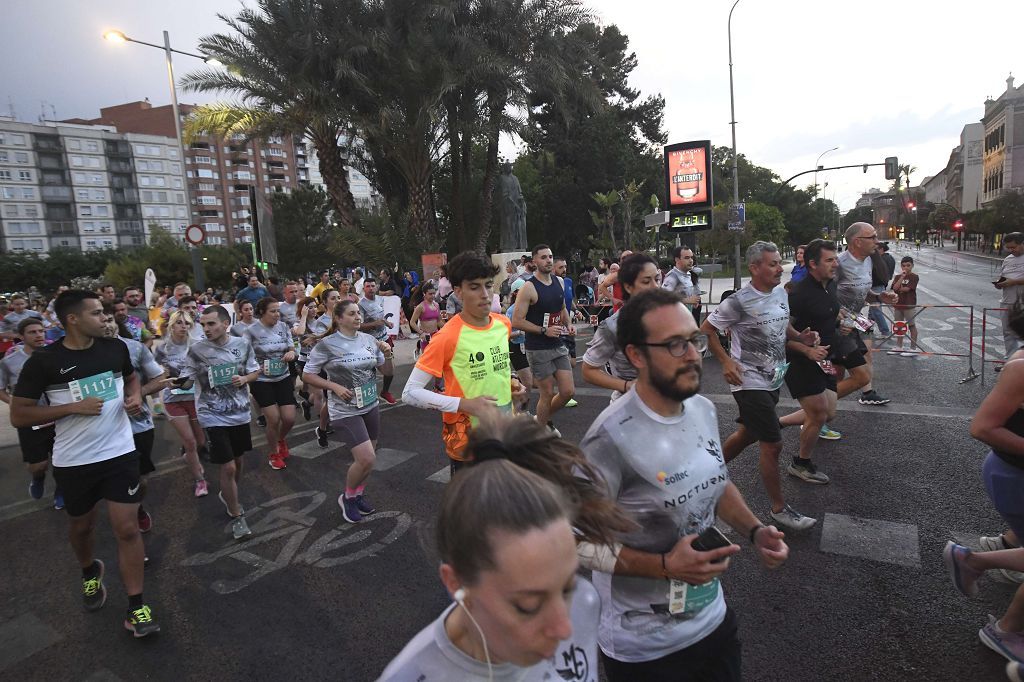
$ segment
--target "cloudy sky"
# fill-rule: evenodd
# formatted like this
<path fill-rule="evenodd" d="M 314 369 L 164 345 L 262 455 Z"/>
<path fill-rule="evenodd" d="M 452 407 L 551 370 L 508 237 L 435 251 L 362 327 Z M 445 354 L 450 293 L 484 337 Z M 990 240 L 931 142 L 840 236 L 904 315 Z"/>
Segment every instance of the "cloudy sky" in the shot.
<path fill-rule="evenodd" d="M 994 0 L 976 4 L 953 0 L 932 0 L 839 2 L 835 0 L 740 0 L 732 25 L 738 151 L 785 177 L 813 167 L 819 153 L 839 145 L 821 161 L 824 166 L 880 162 L 890 154 L 916 167 L 915 183 L 943 168 L 964 124 L 981 119 L 985 97 L 999 97 L 1011 71 L 1024 83 L 1024 56 L 1014 32 L 1024 25 L 1024 1 Z M 200 36 L 223 30 L 216 13 L 234 14 L 241 0 L 107 0 L 95 4 L 72 0 L 6 3 L 0 34 L 6 49 L 0 64 L 0 114 L 12 109 L 20 120 L 35 121 L 45 109 L 46 118 L 93 117 L 101 106 L 149 97 L 156 106 L 170 101 L 161 51 L 135 45 L 114 45 L 101 40 L 102 31 L 116 27 L 135 39 L 161 44 L 163 30 L 169 31 L 175 48 L 193 52 Z M 604 24 L 615 24 L 629 36 L 639 61 L 632 83 L 646 93 L 661 92 L 667 100 L 666 123 L 671 142 L 706 138 L 719 145 L 730 145 L 727 21 L 731 1 L 589 0 L 589 5 Z M 826 195 L 847 211 L 864 189 L 886 185 L 881 168 L 829 172 Z M 175 62 L 179 75 L 200 63 L 185 57 Z M 203 101 L 186 94 L 181 101 Z M 796 182 L 810 185 L 812 175 Z"/>

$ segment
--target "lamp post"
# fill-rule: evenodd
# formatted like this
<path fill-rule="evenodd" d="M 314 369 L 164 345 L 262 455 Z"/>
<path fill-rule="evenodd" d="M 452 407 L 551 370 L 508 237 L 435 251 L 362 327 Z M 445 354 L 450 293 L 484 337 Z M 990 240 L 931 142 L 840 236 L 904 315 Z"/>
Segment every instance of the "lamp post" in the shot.
<path fill-rule="evenodd" d="M 740 0 L 735 0 L 729 12 L 727 27 L 728 33 L 729 79 L 730 93 L 730 108 L 732 139 L 732 168 L 733 204 L 739 204 L 738 169 L 738 161 L 736 145 L 736 124 L 733 81 L 733 68 L 731 34 L 731 22 L 733 11 Z M 733 287 L 737 292 L 741 287 L 740 266 L 741 254 L 740 231 L 735 234 L 734 268 L 734 280 Z"/>
<path fill-rule="evenodd" d="M 134 43 L 162 50 L 164 51 L 174 120 L 174 127 L 179 149 L 179 154 L 184 177 L 183 190 L 186 205 L 187 223 L 191 224 L 192 214 L 192 207 L 188 183 L 188 177 L 185 169 L 186 153 L 181 128 L 181 121 L 172 61 L 172 52 L 199 59 L 211 65 L 220 65 L 219 61 L 214 58 L 173 49 L 170 44 L 168 31 L 163 31 L 164 42 L 163 46 L 129 38 L 123 32 L 116 30 L 111 30 L 102 34 L 105 40 L 115 43 Z M 205 290 L 205 273 L 198 249 L 190 245 L 193 268 L 197 291 Z"/>
<path fill-rule="evenodd" d="M 826 150 L 819 155 L 815 163 L 814 180 L 815 196 L 818 196 L 817 174 L 819 168 L 821 168 L 820 162 L 823 156 L 831 152 L 839 149 L 841 147 L 837 146 L 830 149 Z"/>

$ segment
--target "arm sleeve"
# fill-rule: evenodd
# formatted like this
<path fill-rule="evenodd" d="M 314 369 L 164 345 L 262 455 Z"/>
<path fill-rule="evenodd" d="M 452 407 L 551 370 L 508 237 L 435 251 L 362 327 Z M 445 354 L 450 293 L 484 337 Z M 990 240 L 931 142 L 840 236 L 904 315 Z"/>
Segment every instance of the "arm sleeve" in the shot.
<path fill-rule="evenodd" d="M 319 375 L 322 370 L 323 364 L 326 359 L 326 351 L 322 344 L 318 343 L 311 348 L 306 362 L 303 368 L 303 374 Z"/>
<path fill-rule="evenodd" d="M 607 327 L 603 320 L 594 335 L 583 357 L 583 362 L 592 367 L 604 367 L 609 360 L 613 357 L 617 349 L 614 336 Z"/>
<path fill-rule="evenodd" d="M 200 373 L 198 360 L 191 349 L 189 349 L 186 354 L 182 368 L 178 376 L 189 379 L 196 379 Z"/>
<path fill-rule="evenodd" d="M 426 388 L 429 383 L 434 379 L 433 375 L 421 369 L 417 366 L 413 370 L 403 389 L 402 398 L 404 403 L 423 409 L 430 409 L 453 413 L 458 411 L 460 398 L 456 396 L 449 396 L 437 393 Z"/>
<path fill-rule="evenodd" d="M 675 270 L 671 270 L 664 278 L 662 284 L 662 288 L 671 291 L 676 291 L 678 284 L 678 278 L 674 271 Z"/>
<path fill-rule="evenodd" d="M 728 298 L 719 305 L 705 320 L 720 331 L 727 331 L 740 320 L 740 307 L 734 295 Z"/>

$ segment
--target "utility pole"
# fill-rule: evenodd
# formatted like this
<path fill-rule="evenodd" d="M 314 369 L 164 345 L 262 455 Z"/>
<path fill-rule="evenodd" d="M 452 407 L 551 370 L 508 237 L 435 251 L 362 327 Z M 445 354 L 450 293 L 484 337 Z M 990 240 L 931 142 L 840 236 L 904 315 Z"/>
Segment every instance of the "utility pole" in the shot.
<path fill-rule="evenodd" d="M 730 11 L 728 19 L 728 46 L 729 68 L 731 128 L 732 132 L 732 167 L 733 205 L 739 204 L 738 165 L 736 138 L 736 127 L 735 106 L 733 84 L 733 66 L 731 36 L 731 20 L 733 11 L 740 0 L 735 0 Z M 741 232 L 737 231 L 735 238 L 734 263 L 734 290 L 738 291 L 741 287 L 740 269 L 741 265 Z"/>

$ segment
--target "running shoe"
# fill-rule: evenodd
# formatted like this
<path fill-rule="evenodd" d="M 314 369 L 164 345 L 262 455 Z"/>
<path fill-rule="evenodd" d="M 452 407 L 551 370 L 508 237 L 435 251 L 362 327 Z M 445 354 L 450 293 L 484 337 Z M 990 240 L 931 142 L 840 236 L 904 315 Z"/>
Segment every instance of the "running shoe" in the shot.
<path fill-rule="evenodd" d="M 317 441 L 320 447 L 325 448 L 329 445 L 327 432 L 318 425 L 315 429 L 315 433 Z"/>
<path fill-rule="evenodd" d="M 287 468 L 287 464 L 281 455 L 277 452 L 273 452 L 269 454 L 268 462 L 270 467 L 275 470 L 281 470 Z"/>
<path fill-rule="evenodd" d="M 364 495 L 361 494 L 356 496 L 355 500 L 356 506 L 361 515 L 364 516 L 370 515 L 376 512 L 376 510 Z"/>
<path fill-rule="evenodd" d="M 547 425 L 552 434 L 557 438 L 561 438 L 562 436 L 561 432 L 556 428 L 553 422 L 549 421 Z"/>
<path fill-rule="evenodd" d="M 252 535 L 252 533 L 245 519 L 244 514 L 242 514 L 237 517 L 235 517 L 231 526 L 232 533 L 234 540 L 239 540 Z"/>
<path fill-rule="evenodd" d="M 817 470 L 813 461 L 794 458 L 794 461 L 788 465 L 787 470 L 789 474 L 799 478 L 809 483 L 823 485 L 829 483 L 830 479 L 826 474 Z"/>
<path fill-rule="evenodd" d="M 228 504 L 223 496 L 222 491 L 218 493 L 218 498 L 222 503 L 226 511 L 227 516 L 232 519 L 237 518 L 231 514 Z M 244 515 L 244 508 L 239 503 L 239 509 L 240 515 Z"/>
<path fill-rule="evenodd" d="M 301 404 L 302 413 L 306 421 L 311 421 L 311 410 L 312 406 L 310 402 L 304 399 Z"/>
<path fill-rule="evenodd" d="M 390 405 L 395 405 L 397 401 L 393 396 L 390 391 L 385 391 L 380 394 L 381 399 L 382 399 Z"/>
<path fill-rule="evenodd" d="M 979 630 L 979 638 L 985 645 L 1011 662 L 1016 663 L 1024 663 L 1024 634 L 1004 631 L 999 628 L 997 619 L 989 613 L 987 624 Z"/>
<path fill-rule="evenodd" d="M 150 606 L 144 605 L 137 609 L 128 610 L 126 619 L 124 623 L 125 628 L 134 634 L 134 638 L 141 638 L 160 632 L 160 625 L 153 619 Z"/>
<path fill-rule="evenodd" d="M 1016 661 L 1011 661 L 1007 663 L 1005 670 L 1006 670 L 1007 678 L 1012 682 L 1024 682 L 1024 666 L 1020 663 Z"/>
<path fill-rule="evenodd" d="M 826 424 L 821 427 L 819 434 L 819 438 L 832 441 L 840 440 L 842 437 L 842 433 L 832 429 Z"/>
<path fill-rule="evenodd" d="M 62 491 L 58 489 L 54 492 L 53 505 L 55 510 L 63 510 L 65 507 L 65 503 Z"/>
<path fill-rule="evenodd" d="M 578 403 L 573 397 L 566 402 L 565 406 L 566 408 L 570 408 L 578 406 Z"/>
<path fill-rule="evenodd" d="M 920 355 L 920 353 L 919 352 L 909 351 L 904 351 L 899 354 L 903 357 L 914 357 Z"/>
<path fill-rule="evenodd" d="M 891 400 L 883 397 L 874 390 L 869 390 L 871 391 L 863 392 L 858 400 L 859 403 L 865 405 L 883 405 L 891 402 Z"/>
<path fill-rule="evenodd" d="M 206 480 L 202 479 L 194 481 L 194 495 L 196 498 L 203 497 L 208 495 L 208 485 Z"/>
<path fill-rule="evenodd" d="M 152 528 L 153 523 L 151 515 L 140 505 L 138 509 L 138 525 L 140 533 L 148 533 Z"/>
<path fill-rule="evenodd" d="M 257 419 L 257 422 L 258 426 L 262 427 L 266 427 L 266 419 L 264 415 L 259 415 Z"/>
<path fill-rule="evenodd" d="M 290 452 L 287 444 L 285 440 L 282 439 L 278 441 L 278 446 L 277 451 L 280 456 L 284 459 L 290 458 Z"/>
<path fill-rule="evenodd" d="M 329 437 L 329 435 L 333 435 L 335 432 L 333 428 L 329 424 L 327 428 L 326 427 L 325 432 Z"/>
<path fill-rule="evenodd" d="M 902 353 L 901 349 L 892 349 L 887 351 L 888 356 L 889 355 L 899 355 Z"/>
<path fill-rule="evenodd" d="M 1006 544 L 1003 535 L 998 535 L 996 536 L 980 536 L 979 541 L 980 548 L 985 551 L 999 551 L 1009 549 L 1016 549 L 1016 547 Z"/>
<path fill-rule="evenodd" d="M 32 478 L 29 485 L 29 492 L 32 499 L 38 500 L 42 498 L 44 492 L 45 482 L 45 478 L 38 479 Z"/>
<path fill-rule="evenodd" d="M 98 568 L 96 576 L 92 578 L 83 578 L 82 583 L 83 603 L 86 610 L 91 612 L 99 609 L 104 605 L 107 595 L 103 581 L 104 572 L 105 572 L 104 564 L 100 559 L 95 559 L 94 563 Z"/>
<path fill-rule="evenodd" d="M 343 517 L 348 523 L 359 523 L 362 519 L 362 515 L 359 509 L 355 498 L 348 498 L 342 493 L 338 499 L 338 503 L 341 509 Z"/>
<path fill-rule="evenodd" d="M 954 585 L 961 593 L 968 597 L 976 597 L 978 590 L 976 582 L 984 572 L 974 569 L 968 565 L 967 560 L 971 553 L 969 548 L 948 540 L 943 550 L 943 560 L 949 572 Z"/>
<path fill-rule="evenodd" d="M 793 530 L 804 530 L 813 526 L 816 522 L 815 518 L 805 516 L 793 509 L 790 505 L 786 505 L 780 512 L 771 511 L 770 516 L 774 521 L 780 525 Z"/>

